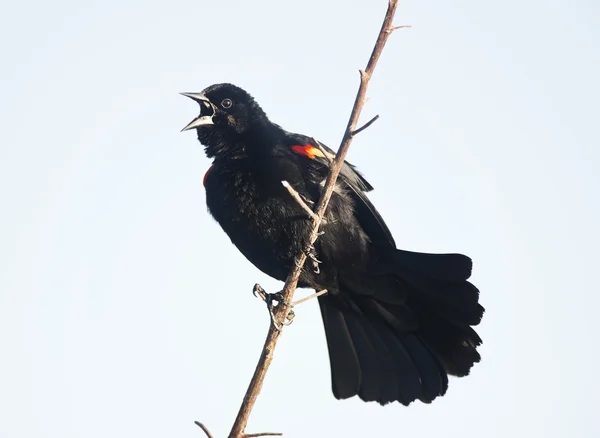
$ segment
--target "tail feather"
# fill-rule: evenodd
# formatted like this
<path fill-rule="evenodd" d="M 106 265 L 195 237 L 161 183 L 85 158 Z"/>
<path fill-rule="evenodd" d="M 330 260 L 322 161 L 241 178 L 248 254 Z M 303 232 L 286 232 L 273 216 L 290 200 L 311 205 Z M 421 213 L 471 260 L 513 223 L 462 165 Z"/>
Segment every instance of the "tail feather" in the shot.
<path fill-rule="evenodd" d="M 414 252 L 403 250 L 396 250 L 394 259 L 398 265 L 412 271 L 446 281 L 459 281 L 466 280 L 470 277 L 472 269 L 472 260 L 468 257 L 462 254 L 434 254 Z"/>
<path fill-rule="evenodd" d="M 365 299 L 359 299 L 355 303 L 362 312 L 358 313 L 351 307 L 345 306 L 339 298 L 327 295 L 319 298 L 321 311 L 324 316 L 325 330 L 330 357 L 333 391 L 336 398 L 347 398 L 357 395 L 364 401 L 376 401 L 382 405 L 395 401 L 407 405 L 418 399 L 428 403 L 445 393 L 447 388 L 447 376 L 443 367 L 422 340 L 411 334 L 395 328 L 392 314 L 376 316 L 376 311 L 386 309 L 376 306 L 366 306 Z M 347 359 L 340 358 L 343 353 Z M 336 333 L 339 329 L 344 334 Z"/>
<path fill-rule="evenodd" d="M 419 333 L 422 337 L 430 346 L 443 363 L 445 368 L 449 374 L 461 377 L 469 374 L 470 370 L 474 364 L 480 362 L 481 357 L 476 348 L 483 342 L 474 329 L 467 325 L 457 325 L 451 321 L 440 317 L 434 312 L 426 307 L 415 302 L 413 306 L 419 314 L 420 322 L 420 326 Z"/>
<path fill-rule="evenodd" d="M 443 283 L 439 284 L 436 290 L 430 289 L 424 286 L 422 282 L 414 281 L 414 278 L 409 279 L 403 278 L 401 282 L 403 284 L 403 288 L 411 291 L 410 299 L 407 301 L 407 305 L 414 311 L 412 303 L 417 301 L 441 317 L 450 321 L 459 326 L 475 326 L 480 323 L 483 315 L 483 308 L 478 302 L 478 295 L 467 298 L 458 295 L 456 302 L 452 302 L 452 292 L 457 290 L 451 286 L 445 289 Z M 468 284 L 467 289 L 473 285 L 465 281 Z M 437 289 L 440 293 L 435 293 Z M 460 303 L 465 303 L 461 307 Z"/>
<path fill-rule="evenodd" d="M 409 334 L 404 336 L 402 340 L 407 350 L 417 367 L 421 380 L 422 392 L 419 399 L 423 402 L 430 403 L 438 396 L 444 395 L 447 389 L 447 378 L 445 370 L 432 354 L 415 335 Z"/>
<path fill-rule="evenodd" d="M 451 282 L 429 277 L 423 274 L 409 271 L 402 267 L 398 267 L 396 273 L 400 278 L 403 283 L 407 283 L 415 290 L 431 299 L 432 302 L 437 302 L 445 307 L 463 312 L 467 312 L 476 308 L 479 300 L 479 291 L 474 285 L 467 281 L 455 282 Z"/>
<path fill-rule="evenodd" d="M 342 399 L 357 395 L 365 401 L 376 401 L 382 405 L 396 400 L 406 406 L 416 399 L 429 403 L 446 392 L 448 387 L 448 375 L 463 376 L 469 374 L 471 367 L 481 359 L 477 349 L 482 340 L 471 327 L 480 323 L 484 309 L 479 303 L 479 291 L 467 280 L 471 271 L 471 262 L 468 257 L 457 254 L 436 255 L 398 251 L 388 273 L 338 273 L 340 291 L 331 289 L 330 293 L 319 298 L 330 357 L 333 391 L 336 398 Z"/>
<path fill-rule="evenodd" d="M 367 380 L 361 379 L 361 390 L 358 395 L 365 401 L 372 401 L 363 396 L 366 391 L 377 394 L 371 399 L 383 405 L 399 399 L 400 376 L 397 371 L 395 361 L 387 346 L 370 320 L 362 315 L 357 322 L 361 325 L 365 335 L 369 342 L 373 347 L 372 353 L 366 348 L 358 348 L 359 359 L 366 354 L 374 354 L 365 360 L 374 361 L 378 369 L 379 380 L 377 388 L 374 385 L 370 391 L 362 388 L 368 387 L 371 383 Z M 368 374 L 368 370 L 361 366 L 361 378 Z"/>
<path fill-rule="evenodd" d="M 397 400 L 404 405 L 407 406 L 415 400 L 421 398 L 422 389 L 421 388 L 421 378 L 417 367 L 400 339 L 394 331 L 388 329 L 382 321 L 374 320 L 373 325 L 378 334 L 384 342 L 392 356 L 396 367 L 396 372 L 399 380 L 397 390 L 398 395 Z"/>
<path fill-rule="evenodd" d="M 376 297 L 377 300 L 384 303 L 396 305 L 404 304 L 408 297 L 408 290 L 405 288 L 399 288 L 397 279 L 392 276 L 387 276 L 365 275 L 364 272 L 351 272 L 345 271 L 339 278 L 339 285 L 340 289 L 347 289 L 351 291 L 355 294 L 367 297 Z"/>
<path fill-rule="evenodd" d="M 367 323 L 362 315 L 358 315 L 348 312 L 344 315 L 358 359 L 360 366 L 360 384 L 358 392 L 359 397 L 365 401 L 379 401 L 383 377 L 381 373 L 380 362 L 384 355 L 376 349 L 376 345 L 366 332 Z"/>
<path fill-rule="evenodd" d="M 359 363 L 355 348 L 342 311 L 338 306 L 328 305 L 321 305 L 320 307 L 326 335 L 330 359 L 330 364 L 332 379 L 332 389 L 335 397 L 339 399 L 344 399 L 356 395 L 360 384 L 360 370 Z M 320 297 L 319 302 L 323 304 L 327 297 Z"/>
<path fill-rule="evenodd" d="M 365 303 L 363 299 L 363 304 L 366 309 L 369 309 L 369 314 L 375 318 L 373 319 L 382 319 L 391 327 L 400 333 L 416 331 L 419 325 L 418 319 L 408 306 L 404 305 L 397 305 L 393 306 L 389 305 L 385 307 L 379 301 L 371 300 Z"/>

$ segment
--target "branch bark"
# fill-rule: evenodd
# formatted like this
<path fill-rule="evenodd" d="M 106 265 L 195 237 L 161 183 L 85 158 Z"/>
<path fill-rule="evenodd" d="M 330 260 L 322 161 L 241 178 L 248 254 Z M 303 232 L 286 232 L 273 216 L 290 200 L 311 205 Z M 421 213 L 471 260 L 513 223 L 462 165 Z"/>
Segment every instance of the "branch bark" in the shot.
<path fill-rule="evenodd" d="M 312 244 L 316 241 L 319 235 L 319 229 L 336 181 L 354 136 L 363 129 L 356 130 L 357 123 L 365 102 L 366 91 L 375 67 L 390 34 L 399 27 L 393 27 L 392 23 L 398 4 L 398 0 L 389 0 L 386 14 L 379 34 L 365 70 L 360 70 L 360 85 L 355 100 L 353 108 L 338 151 L 330 166 L 330 171 L 321 197 L 314 212 L 312 230 L 309 240 Z M 273 353 L 281 332 L 272 322 L 264 344 L 263 350 L 235 421 L 228 438 L 246 438 L 253 435 L 246 434 L 245 429 L 250 415 L 262 387 L 268 369 L 273 359 Z M 290 310 L 290 306 L 283 304 L 291 302 L 302 270 L 307 259 L 307 255 L 303 252 L 297 256 L 296 264 L 288 276 L 282 292 L 283 300 L 275 309 L 274 316 L 277 321 L 285 321 Z"/>

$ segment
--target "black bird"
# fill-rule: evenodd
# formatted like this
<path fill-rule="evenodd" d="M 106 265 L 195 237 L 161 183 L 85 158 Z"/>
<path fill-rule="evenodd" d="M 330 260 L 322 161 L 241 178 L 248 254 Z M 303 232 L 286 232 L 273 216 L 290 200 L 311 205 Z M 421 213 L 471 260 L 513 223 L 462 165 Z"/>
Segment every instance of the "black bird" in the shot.
<path fill-rule="evenodd" d="M 314 245 L 314 256 L 320 261 L 318 274 L 311 263 L 306 264 L 300 278 L 299 287 L 329 290 L 327 294 L 318 298 L 329 351 L 333 394 L 339 400 L 357 395 L 363 400 L 384 404 L 395 401 L 407 405 L 416 399 L 428 403 L 447 392 L 448 375 L 466 376 L 481 356 L 475 348 L 483 342 L 472 327 L 480 323 L 484 310 L 478 302 L 479 290 L 467 280 L 471 276 L 472 259 L 460 254 L 428 254 L 397 249 L 392 233 L 365 194 L 373 188 L 351 164 L 344 163 L 325 217 L 324 233 Z M 272 122 L 251 95 L 233 84 L 215 84 L 198 93 L 181 93 L 199 103 L 201 114 L 182 130 L 195 129 L 208 157 L 214 159 L 204 178 L 208 209 L 237 248 L 259 269 L 273 278 L 284 281 L 300 251 L 305 250 L 312 223 L 307 214 L 290 195 L 281 182 L 286 181 L 310 204 L 315 205 L 319 199 L 328 171 L 328 159 L 307 136 L 288 132 Z"/>

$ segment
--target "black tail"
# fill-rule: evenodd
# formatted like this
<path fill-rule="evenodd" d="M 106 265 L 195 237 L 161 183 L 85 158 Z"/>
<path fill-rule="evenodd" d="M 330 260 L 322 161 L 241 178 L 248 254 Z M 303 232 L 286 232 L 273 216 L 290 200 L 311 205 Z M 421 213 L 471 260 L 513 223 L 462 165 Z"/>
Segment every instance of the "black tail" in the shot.
<path fill-rule="evenodd" d="M 336 398 L 343 399 L 357 395 L 365 401 L 376 401 L 382 404 L 397 401 L 406 405 L 417 399 L 428 403 L 447 392 L 448 375 L 465 376 L 480 357 L 476 349 L 482 340 L 471 327 L 480 323 L 484 309 L 478 304 L 479 292 L 468 280 L 471 272 L 471 259 L 459 254 L 426 254 L 397 250 L 388 262 L 387 274 L 372 274 L 339 273 L 339 289 L 319 298 L 329 351 L 333 392 Z"/>

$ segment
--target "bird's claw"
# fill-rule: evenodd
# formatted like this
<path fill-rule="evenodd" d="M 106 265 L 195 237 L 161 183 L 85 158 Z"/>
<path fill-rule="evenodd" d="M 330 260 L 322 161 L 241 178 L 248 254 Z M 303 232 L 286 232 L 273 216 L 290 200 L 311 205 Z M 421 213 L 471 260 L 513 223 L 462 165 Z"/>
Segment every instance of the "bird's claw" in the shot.
<path fill-rule="evenodd" d="M 271 322 L 277 331 L 281 331 L 284 326 L 288 326 L 292 324 L 295 317 L 295 312 L 291 309 L 289 310 L 284 321 L 280 323 L 277 320 L 274 313 L 274 308 L 272 305 L 268 305 L 270 316 Z M 285 303 L 282 300 L 281 303 Z M 277 294 L 272 294 L 275 295 Z"/>
<path fill-rule="evenodd" d="M 253 288 L 253 295 L 256 297 L 260 297 L 264 302 L 266 299 L 266 292 L 259 284 L 255 284 Z"/>
<path fill-rule="evenodd" d="M 294 320 L 295 316 L 293 309 L 290 309 L 283 324 L 283 325 L 287 326 L 291 325 Z"/>

